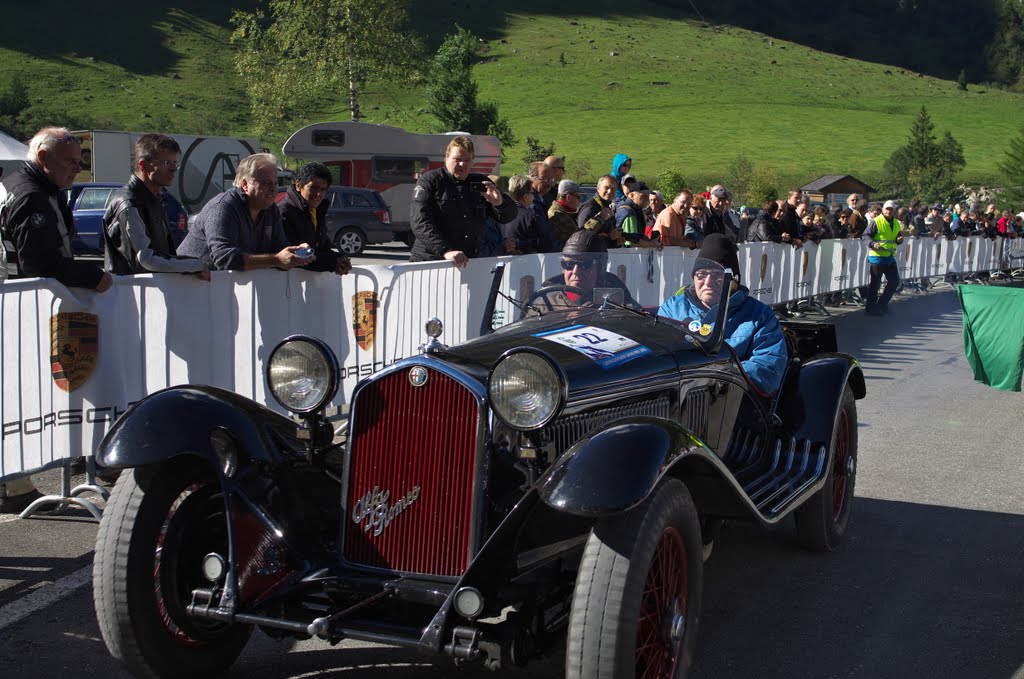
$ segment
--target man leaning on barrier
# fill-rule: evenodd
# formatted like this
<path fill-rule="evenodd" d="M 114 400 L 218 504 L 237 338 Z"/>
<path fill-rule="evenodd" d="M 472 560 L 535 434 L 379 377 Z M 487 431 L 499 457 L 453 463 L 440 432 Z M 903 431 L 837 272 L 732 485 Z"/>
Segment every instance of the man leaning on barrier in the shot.
<path fill-rule="evenodd" d="M 503 225 L 516 218 L 517 210 L 511 198 L 500 193 L 487 175 L 470 172 L 476 152 L 471 138 L 457 135 L 449 142 L 445 155 L 444 166 L 424 173 L 420 176 L 413 192 L 411 211 L 411 226 L 415 239 L 411 249 L 410 262 L 445 260 L 460 268 L 466 265 L 469 258 L 477 256 L 482 232 L 488 215 Z"/>
<path fill-rule="evenodd" d="M 81 141 L 64 128 L 46 127 L 35 134 L 29 144 L 28 161 L 18 170 L 0 183 L 0 226 L 6 239 L 13 243 L 20 270 L 25 276 L 54 278 L 66 286 L 105 292 L 112 286 L 112 277 L 93 263 L 74 260 L 71 242 L 76 234 L 73 216 L 67 202 L 65 189 L 69 189 L 81 168 Z"/>
<path fill-rule="evenodd" d="M 333 250 L 328 230 L 327 214 L 329 201 L 325 200 L 332 178 L 330 169 L 322 163 L 311 162 L 299 168 L 295 175 L 293 186 L 287 188 L 282 198 L 278 203 L 287 240 L 292 245 L 311 244 L 316 259 L 306 267 L 314 271 L 332 271 L 340 275 L 348 273 L 352 267 L 349 257 Z"/>
<path fill-rule="evenodd" d="M 282 224 L 281 214 L 275 202 L 278 174 L 276 157 L 268 153 L 259 153 L 248 156 L 239 163 L 232 188 L 213 198 L 200 212 L 194 225 L 178 248 L 178 255 L 199 258 L 212 270 L 245 270 L 275 268 L 286 270 L 307 265 L 315 259 L 309 244 L 289 245 Z"/>
<path fill-rule="evenodd" d="M 112 286 L 112 277 L 94 264 L 74 260 L 70 241 L 76 234 L 72 212 L 67 204 L 65 190 L 71 187 L 81 166 L 81 142 L 65 128 L 49 127 L 40 130 L 30 141 L 27 162 L 17 171 L 5 178 L 0 185 L 0 226 L 4 239 L 12 241 L 21 272 L 27 276 L 53 278 L 66 286 L 105 292 Z M 41 496 L 28 476 L 0 485 L 0 513 L 18 513 Z"/>
<path fill-rule="evenodd" d="M 161 134 L 146 134 L 139 138 L 134 147 L 134 172 L 126 185 L 113 194 L 103 217 L 103 238 L 106 271 L 118 275 L 125 275 L 155 272 L 176 273 L 194 273 L 204 280 L 209 280 L 209 269 L 198 258 L 175 257 L 175 248 L 171 238 L 167 215 L 162 199 L 162 190 L 172 185 L 179 166 L 180 145 L 172 138 Z"/>

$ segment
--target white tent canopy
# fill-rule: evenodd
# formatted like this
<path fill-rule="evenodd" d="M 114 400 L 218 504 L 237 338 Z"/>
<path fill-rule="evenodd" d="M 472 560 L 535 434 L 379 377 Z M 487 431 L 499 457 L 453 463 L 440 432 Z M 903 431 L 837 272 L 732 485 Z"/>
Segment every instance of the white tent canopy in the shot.
<path fill-rule="evenodd" d="M 0 130 L 0 167 L 5 175 L 16 170 L 27 157 L 28 147 Z"/>
<path fill-rule="evenodd" d="M 24 161 L 28 152 L 29 147 L 0 130 L 0 160 L 9 160 Z"/>

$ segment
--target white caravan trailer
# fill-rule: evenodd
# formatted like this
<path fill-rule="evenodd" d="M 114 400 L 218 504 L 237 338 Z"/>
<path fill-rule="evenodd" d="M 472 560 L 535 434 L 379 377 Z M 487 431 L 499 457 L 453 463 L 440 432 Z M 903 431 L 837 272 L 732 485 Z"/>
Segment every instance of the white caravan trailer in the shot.
<path fill-rule="evenodd" d="M 445 150 L 453 135 L 462 133 L 430 134 L 413 133 L 391 126 L 354 122 L 328 122 L 314 124 L 301 128 L 288 139 L 283 148 L 284 155 L 290 158 L 321 162 L 331 167 L 339 185 L 373 189 L 381 193 L 392 212 L 391 226 L 396 238 L 411 245 L 412 239 L 409 220 L 412 194 L 419 173 L 443 166 Z M 491 175 L 500 175 L 501 151 L 500 142 L 495 136 L 469 135 L 474 141 L 475 159 L 471 171 Z"/>
<path fill-rule="evenodd" d="M 178 199 L 190 214 L 194 215 L 213 197 L 231 187 L 239 160 L 262 150 L 257 139 L 169 134 L 181 147 L 181 166 L 169 191 Z M 109 182 L 126 183 L 134 168 L 132 157 L 134 145 L 145 132 L 97 131 L 78 131 L 73 133 L 82 139 L 82 169 L 75 179 L 75 183 L 92 182 Z"/>

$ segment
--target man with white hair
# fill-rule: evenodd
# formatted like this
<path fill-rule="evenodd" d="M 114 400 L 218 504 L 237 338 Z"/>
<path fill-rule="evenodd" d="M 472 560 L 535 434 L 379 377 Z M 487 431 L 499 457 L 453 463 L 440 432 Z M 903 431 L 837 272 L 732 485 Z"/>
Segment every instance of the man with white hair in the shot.
<path fill-rule="evenodd" d="M 20 270 L 25 276 L 54 278 L 66 286 L 105 292 L 112 284 L 112 277 L 96 264 L 74 260 L 71 244 L 76 232 L 72 213 L 63 190 L 71 187 L 80 169 L 82 156 L 80 141 L 65 128 L 48 127 L 40 130 L 30 141 L 27 162 L 18 170 L 0 183 L 0 223 L 5 239 L 13 243 Z"/>
<path fill-rule="evenodd" d="M 27 163 L 0 183 L 0 225 L 4 238 L 13 243 L 20 271 L 27 276 L 53 278 L 67 286 L 104 292 L 112 286 L 113 278 L 93 263 L 74 260 L 70 241 L 76 234 L 73 217 L 63 190 L 71 187 L 80 169 L 81 157 L 80 141 L 65 128 L 48 127 L 40 130 L 30 141 Z M 28 476 L 0 485 L 0 513 L 18 513 L 41 496 Z"/>
<path fill-rule="evenodd" d="M 888 303 L 898 287 L 900 279 L 899 272 L 895 256 L 898 245 L 903 242 L 902 225 L 895 215 L 899 206 L 895 201 L 889 200 L 882 205 L 882 214 L 869 222 L 861 238 L 869 244 L 870 281 L 865 301 L 865 314 L 875 316 L 889 313 Z M 883 274 L 886 279 L 886 286 L 880 298 L 878 294 Z"/>
<path fill-rule="evenodd" d="M 239 163 L 232 188 L 213 198 L 197 216 L 196 222 L 178 248 L 177 256 L 199 258 L 210 270 L 246 270 L 276 268 L 285 270 L 310 264 L 314 258 L 310 244 L 290 245 L 284 230 L 280 211 L 275 202 L 278 174 L 276 157 L 268 153 L 257 153 L 247 157 Z"/>

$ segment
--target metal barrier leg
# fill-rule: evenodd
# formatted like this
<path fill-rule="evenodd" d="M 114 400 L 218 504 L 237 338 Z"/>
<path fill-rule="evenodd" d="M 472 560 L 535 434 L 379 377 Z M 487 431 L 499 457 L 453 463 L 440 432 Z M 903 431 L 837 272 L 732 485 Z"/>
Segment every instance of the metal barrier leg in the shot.
<path fill-rule="evenodd" d="M 84 492 L 96 492 L 105 500 L 108 496 L 107 492 L 103 489 L 95 487 L 95 467 L 91 457 L 88 460 L 87 468 L 91 468 L 91 473 L 87 473 L 89 483 L 78 486 L 72 491 L 71 484 L 71 459 L 65 459 L 62 464 L 61 471 L 61 495 L 46 495 L 32 502 L 19 516 L 24 520 L 33 516 L 54 516 L 63 513 L 71 504 L 84 508 L 99 522 L 102 517 L 102 511 L 95 503 L 76 496 Z"/>

